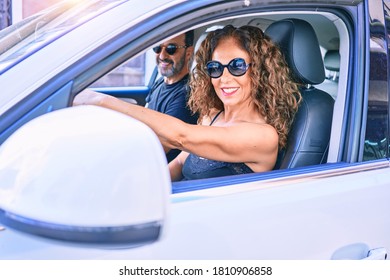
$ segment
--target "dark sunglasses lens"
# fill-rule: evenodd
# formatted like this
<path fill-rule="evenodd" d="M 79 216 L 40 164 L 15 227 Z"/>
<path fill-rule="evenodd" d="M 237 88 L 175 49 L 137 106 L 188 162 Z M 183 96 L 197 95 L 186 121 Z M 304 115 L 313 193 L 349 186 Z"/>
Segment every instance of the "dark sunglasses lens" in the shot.
<path fill-rule="evenodd" d="M 176 52 L 177 48 L 177 46 L 173 44 L 169 44 L 169 45 L 165 47 L 166 52 L 170 55 L 172 55 Z M 153 48 L 153 51 L 157 54 L 161 53 L 162 52 L 162 48 L 164 47 L 161 46 L 157 46 Z"/>
<path fill-rule="evenodd" d="M 223 72 L 223 67 L 221 63 L 214 61 L 210 61 L 212 62 L 208 62 L 206 66 L 207 66 L 207 71 L 210 77 L 215 78 L 217 78 L 221 76 Z"/>
<path fill-rule="evenodd" d="M 157 54 L 159 54 L 162 50 L 161 46 L 155 46 L 157 47 L 153 47 L 153 51 Z"/>
<path fill-rule="evenodd" d="M 177 46 L 172 44 L 169 44 L 166 48 L 166 52 L 170 55 L 172 55 L 176 52 L 177 48 Z"/>
<path fill-rule="evenodd" d="M 247 69 L 247 66 L 244 59 L 238 58 L 237 58 L 233 60 L 228 64 L 228 69 L 231 74 L 235 76 L 241 76 L 245 74 Z"/>

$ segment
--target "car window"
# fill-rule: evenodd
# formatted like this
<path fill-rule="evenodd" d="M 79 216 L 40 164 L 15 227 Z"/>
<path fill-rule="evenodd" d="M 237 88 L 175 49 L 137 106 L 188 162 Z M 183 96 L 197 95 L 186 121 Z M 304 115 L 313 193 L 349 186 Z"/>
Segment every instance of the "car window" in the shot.
<path fill-rule="evenodd" d="M 91 85 L 93 87 L 113 87 L 136 86 L 141 86 L 145 85 L 145 79 L 146 81 L 145 74 L 146 70 L 145 63 L 145 55 L 141 55 L 131 59 L 118 67 Z"/>
<path fill-rule="evenodd" d="M 91 87 L 98 87 L 102 88 L 109 87 L 128 87 L 147 86 L 153 74 L 155 66 L 155 57 L 153 52 L 151 49 L 146 52 L 139 55 L 128 60 L 105 75 L 103 76 L 92 84 Z"/>
<path fill-rule="evenodd" d="M 333 24 L 334 15 L 326 13 L 317 14 L 310 17 L 298 13 L 286 15 L 285 17 L 300 18 L 308 21 L 313 25 L 318 37 L 323 58 L 327 52 L 340 53 L 338 64 L 342 66 L 342 72 L 337 71 L 336 80 L 334 73 L 330 70 L 326 72 L 329 81 L 332 87 L 324 87 L 323 90 L 335 99 L 339 104 L 334 112 L 335 115 L 334 120 L 339 120 L 342 118 L 347 85 L 348 59 L 349 39 L 346 35 L 345 25 L 340 21 L 336 21 L 339 25 Z M 100 78 L 90 85 L 91 88 L 98 88 L 102 91 L 110 94 L 109 88 L 117 88 L 111 93 L 122 98 L 133 98 L 132 94 L 135 94 L 135 90 L 140 86 L 148 86 L 152 71 L 156 66 L 155 55 L 151 49 L 149 50 L 125 62 Z M 268 15 L 260 14 L 256 16 L 252 15 L 235 19 L 222 20 L 217 22 L 213 21 L 197 27 L 195 31 L 195 51 L 207 32 L 228 24 L 239 25 L 248 24 L 256 26 L 265 31 L 270 24 L 280 18 L 273 15 Z M 331 159 L 330 162 L 334 162 L 339 152 L 339 144 L 335 142 L 330 148 L 328 155 Z M 341 122 L 337 121 L 332 126 L 332 134 L 334 138 L 338 138 L 341 133 Z M 343 31 L 343 38 L 340 39 L 340 32 Z M 340 44 L 344 49 L 340 52 Z M 130 92 L 132 87 L 134 87 L 134 92 Z"/>

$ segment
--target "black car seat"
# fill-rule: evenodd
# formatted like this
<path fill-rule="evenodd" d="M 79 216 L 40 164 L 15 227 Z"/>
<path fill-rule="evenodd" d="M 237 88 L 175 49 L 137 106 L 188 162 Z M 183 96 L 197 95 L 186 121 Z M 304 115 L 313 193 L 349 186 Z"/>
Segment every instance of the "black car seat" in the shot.
<path fill-rule="evenodd" d="M 269 36 L 281 49 L 290 68 L 295 81 L 303 85 L 301 88 L 302 101 L 296 114 L 289 134 L 286 148 L 279 152 L 278 162 L 275 167 L 280 169 L 291 168 L 320 164 L 326 162 L 329 145 L 334 103 L 334 99 L 327 93 L 312 86 L 322 83 L 325 77 L 325 73 L 324 66 L 317 37 L 313 28 L 308 22 L 298 19 L 285 19 L 273 23 L 266 29 L 265 34 Z"/>
<path fill-rule="evenodd" d="M 338 82 L 339 77 L 338 74 L 340 70 L 340 55 L 338 50 L 328 50 L 325 55 L 324 58 L 324 63 L 325 69 L 329 70 L 330 75 L 326 78 L 335 82 Z"/>
<path fill-rule="evenodd" d="M 325 79 L 324 82 L 316 86 L 318 88 L 328 93 L 336 100 L 338 89 L 339 72 L 340 66 L 340 55 L 338 51 L 339 50 L 330 50 L 325 53 L 324 60 L 324 64 L 326 71 L 327 69 L 328 74 Z"/>

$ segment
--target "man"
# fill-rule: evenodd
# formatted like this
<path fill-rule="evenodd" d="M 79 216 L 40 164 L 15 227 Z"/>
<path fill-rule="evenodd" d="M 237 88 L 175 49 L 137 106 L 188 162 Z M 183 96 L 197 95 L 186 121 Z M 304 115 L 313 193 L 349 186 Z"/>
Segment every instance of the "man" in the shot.
<path fill-rule="evenodd" d="M 162 77 L 156 81 L 146 99 L 146 107 L 170 115 L 188 123 L 196 124 L 197 120 L 197 116 L 192 114 L 187 106 L 188 92 L 189 64 L 191 63 L 194 50 L 193 44 L 194 36 L 194 31 L 189 31 L 169 40 L 160 45 L 153 48 L 156 55 L 156 62 L 159 72 Z M 180 152 L 180 150 L 170 150 L 167 154 L 167 158 L 168 162 L 174 159 Z"/>

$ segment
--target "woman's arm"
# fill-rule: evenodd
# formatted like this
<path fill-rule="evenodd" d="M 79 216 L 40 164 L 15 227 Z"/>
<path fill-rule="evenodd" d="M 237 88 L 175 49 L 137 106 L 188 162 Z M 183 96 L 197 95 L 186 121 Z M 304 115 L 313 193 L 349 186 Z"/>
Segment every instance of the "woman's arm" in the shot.
<path fill-rule="evenodd" d="M 126 102 L 112 96 L 90 90 L 87 89 L 79 93 L 75 98 L 72 105 L 95 105 L 114 110 L 130 116 L 148 125 L 158 136 L 166 152 L 173 148 L 179 148 L 181 144 L 177 144 L 175 139 L 180 139 L 179 135 L 183 130 L 187 130 L 186 127 L 188 124 L 174 117 L 137 105 Z"/>
<path fill-rule="evenodd" d="M 176 158 L 169 163 L 169 169 L 172 182 L 173 181 L 178 181 L 182 179 L 182 169 L 185 161 L 189 154 L 186 152 L 181 152 Z"/>
<path fill-rule="evenodd" d="M 136 105 L 125 102 L 111 96 L 87 90 L 80 93 L 75 99 L 74 104 L 77 105 L 87 104 L 100 106 L 121 112 L 141 121 L 150 127 L 158 136 L 165 150 L 175 148 L 184 151 L 196 154 L 202 157 L 214 160 L 228 162 L 241 162 L 246 163 L 254 172 L 266 171 L 271 170 L 275 164 L 278 148 L 278 136 L 276 130 L 271 126 L 267 124 L 263 124 L 244 122 L 238 122 L 221 126 L 197 125 L 191 125 L 168 115 Z"/>

